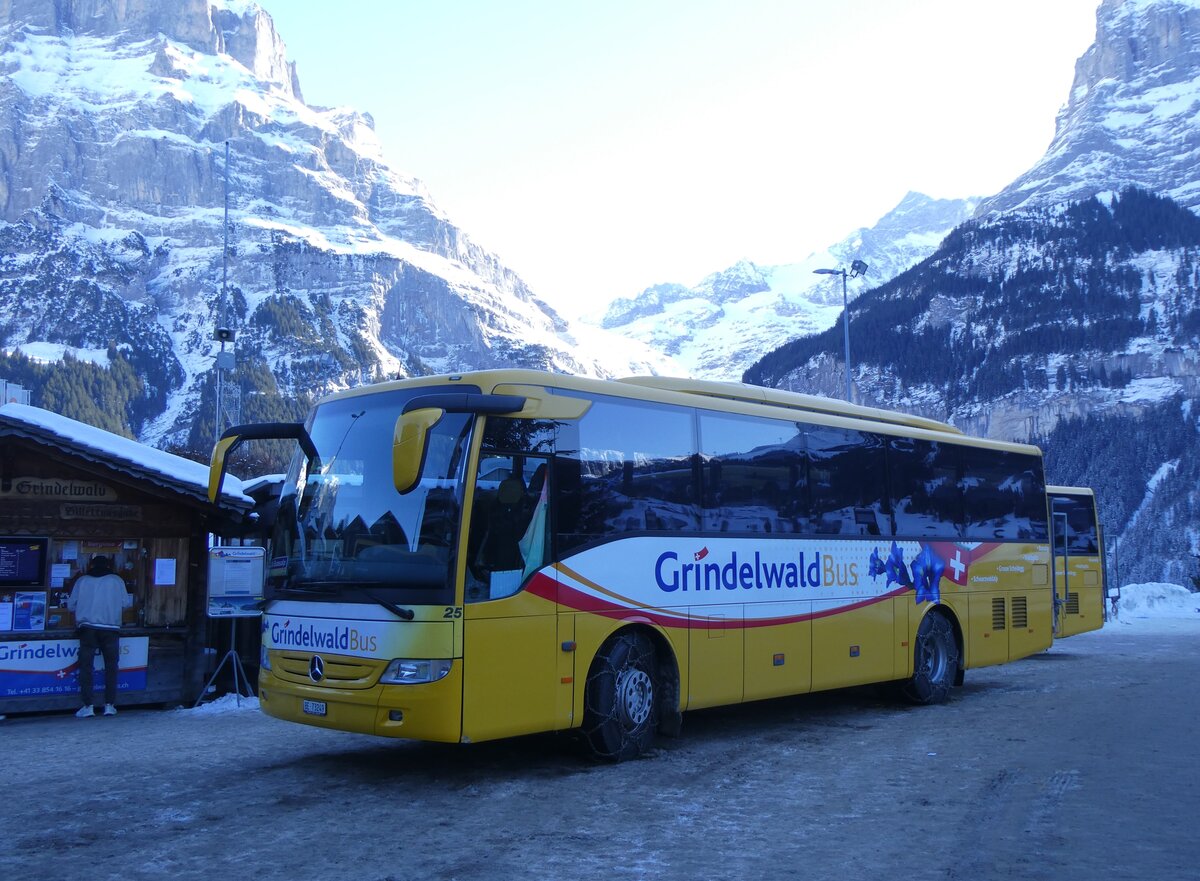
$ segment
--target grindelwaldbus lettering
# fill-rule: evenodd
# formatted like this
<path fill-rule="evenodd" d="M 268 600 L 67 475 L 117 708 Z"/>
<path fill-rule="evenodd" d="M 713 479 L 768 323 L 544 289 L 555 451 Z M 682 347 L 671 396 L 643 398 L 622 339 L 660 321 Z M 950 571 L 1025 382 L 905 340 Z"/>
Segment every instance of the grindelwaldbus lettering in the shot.
<path fill-rule="evenodd" d="M 679 553 L 668 551 L 660 555 L 655 566 L 655 581 L 663 592 L 711 590 L 759 590 L 777 588 L 791 589 L 835 585 L 855 586 L 858 582 L 858 565 L 853 563 L 838 565 L 827 555 L 822 563 L 821 553 L 814 553 L 807 564 L 804 551 L 800 551 L 796 561 L 764 561 L 762 551 L 755 551 L 749 562 L 744 553 L 740 559 L 737 551 L 732 551 L 727 562 L 679 562 Z"/>
<path fill-rule="evenodd" d="M 294 648 L 331 651 L 374 653 L 378 647 L 378 638 L 374 635 L 364 633 L 351 625 L 328 625 L 321 627 L 311 623 L 293 625 L 290 621 L 275 621 L 269 623 L 270 644 L 276 648 Z"/>

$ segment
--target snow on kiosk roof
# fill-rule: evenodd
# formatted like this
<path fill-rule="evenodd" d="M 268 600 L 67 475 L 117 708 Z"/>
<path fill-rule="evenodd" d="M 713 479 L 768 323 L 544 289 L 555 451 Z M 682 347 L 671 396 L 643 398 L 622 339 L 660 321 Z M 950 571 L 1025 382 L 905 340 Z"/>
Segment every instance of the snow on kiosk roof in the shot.
<path fill-rule="evenodd" d="M 40 408 L 9 402 L 0 407 L 0 436 L 21 436 L 48 443 L 88 459 L 124 469 L 137 476 L 179 493 L 207 502 L 209 470 L 207 466 L 51 412 Z M 221 504 L 237 509 L 245 510 L 253 506 L 254 500 L 243 491 L 242 480 L 227 474 L 222 485 Z"/>

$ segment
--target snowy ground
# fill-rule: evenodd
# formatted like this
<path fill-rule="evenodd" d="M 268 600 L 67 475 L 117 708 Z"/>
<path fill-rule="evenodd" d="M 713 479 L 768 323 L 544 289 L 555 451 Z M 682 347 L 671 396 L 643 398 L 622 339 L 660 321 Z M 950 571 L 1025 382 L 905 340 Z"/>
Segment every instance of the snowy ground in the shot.
<path fill-rule="evenodd" d="M 0 878 L 179 879 L 252 878 L 256 881 L 447 879 L 744 879 L 806 878 L 1102 881 L 1193 877 L 1200 850 L 1189 818 L 1200 815 L 1199 709 L 1190 697 L 1200 672 L 1200 596 L 1167 584 L 1126 587 L 1116 622 L 1018 663 L 973 670 L 949 704 L 909 708 L 870 688 L 688 713 L 682 734 L 642 760 L 614 766 L 583 761 L 568 736 L 539 736 L 465 747 L 390 741 L 282 723 L 255 711 L 255 701 L 228 697 L 194 710 L 125 710 L 117 717 L 82 720 L 63 714 L 12 717 L 0 727 L 6 763 Z"/>

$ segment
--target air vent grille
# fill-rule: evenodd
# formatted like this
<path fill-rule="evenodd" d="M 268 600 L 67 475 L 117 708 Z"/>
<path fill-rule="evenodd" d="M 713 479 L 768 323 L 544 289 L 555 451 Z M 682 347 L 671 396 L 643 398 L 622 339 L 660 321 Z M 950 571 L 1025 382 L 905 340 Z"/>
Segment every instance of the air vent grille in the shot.
<path fill-rule="evenodd" d="M 1080 607 L 1079 594 L 1076 592 L 1068 592 L 1067 597 L 1066 608 L 1067 614 L 1078 615 L 1080 611 Z"/>
<path fill-rule="evenodd" d="M 1006 620 L 1005 599 L 1002 597 L 997 597 L 992 599 L 992 627 L 993 631 L 1002 631 L 1006 629 Z"/>
<path fill-rule="evenodd" d="M 1028 628 L 1027 598 L 1024 596 L 1016 596 L 1012 598 L 1012 622 L 1014 628 Z"/>

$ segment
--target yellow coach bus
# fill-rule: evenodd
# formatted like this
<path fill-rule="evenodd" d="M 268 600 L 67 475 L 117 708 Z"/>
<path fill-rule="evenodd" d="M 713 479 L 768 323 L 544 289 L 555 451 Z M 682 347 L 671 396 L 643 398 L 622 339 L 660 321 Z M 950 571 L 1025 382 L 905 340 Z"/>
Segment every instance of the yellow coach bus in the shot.
<path fill-rule="evenodd" d="M 676 735 L 686 710 L 868 683 L 893 682 L 914 703 L 941 702 L 969 668 L 1009 661 L 1047 648 L 1052 642 L 1053 595 L 1048 509 L 1041 454 L 1037 447 L 975 439 L 932 420 L 741 384 L 654 378 L 603 381 L 524 370 L 496 370 L 388 382 L 331 395 L 316 406 L 304 424 L 237 426 L 214 449 L 209 493 L 216 494 L 229 452 L 245 439 L 294 438 L 300 445 L 283 485 L 269 550 L 259 686 L 264 712 L 291 721 L 376 735 L 464 743 L 545 731 L 580 729 L 593 754 L 618 761 L 644 752 L 657 734 Z"/>
<path fill-rule="evenodd" d="M 1052 541 L 1055 618 L 1055 636 L 1061 638 L 1102 628 L 1104 622 L 1105 582 L 1103 539 L 1093 491 L 1084 487 L 1047 486 L 1052 522 Z"/>

